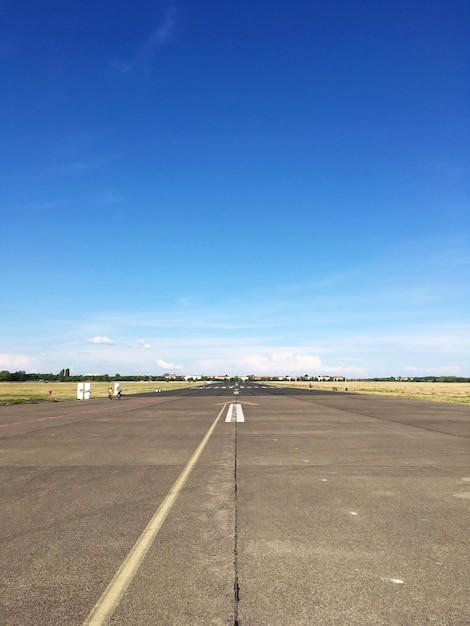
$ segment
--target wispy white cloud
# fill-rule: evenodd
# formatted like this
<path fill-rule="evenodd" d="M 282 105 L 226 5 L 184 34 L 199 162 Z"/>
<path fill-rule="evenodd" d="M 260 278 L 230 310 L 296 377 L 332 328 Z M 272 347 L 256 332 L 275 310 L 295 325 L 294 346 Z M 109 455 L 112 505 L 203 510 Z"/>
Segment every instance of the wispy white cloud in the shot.
<path fill-rule="evenodd" d="M 442 322 L 429 304 L 434 295 L 406 284 L 402 290 L 375 286 L 368 292 L 359 285 L 341 297 L 335 289 L 320 299 L 317 291 L 310 301 L 307 288 L 298 298 L 295 309 L 286 298 L 273 297 L 266 288 L 261 297 L 228 297 L 216 304 L 203 302 L 202 297 L 194 297 L 188 308 L 176 296 L 159 305 L 133 313 L 129 310 L 84 314 L 77 320 L 50 320 L 40 350 L 48 349 L 51 355 L 41 359 L 40 371 L 60 371 L 65 365 L 78 371 L 116 371 L 141 374 L 177 370 L 187 373 L 271 374 L 341 374 L 347 377 L 359 377 L 413 374 L 405 367 L 416 367 L 420 374 L 426 369 L 443 374 L 457 372 L 467 375 L 470 350 L 470 331 L 464 314 L 452 317 L 460 323 Z M 418 310 L 405 316 L 399 303 L 419 302 Z M 22 346 L 3 343 L 4 351 L 21 352 Z M 86 355 L 80 351 L 86 337 L 89 348 Z M 51 338 L 60 328 L 60 338 Z"/>
<path fill-rule="evenodd" d="M 326 375 L 343 375 L 349 378 L 377 376 L 418 375 L 430 374 L 441 375 L 468 375 L 468 359 L 469 341 L 457 351 L 459 332 L 452 334 L 431 335 L 415 335 L 361 335 L 352 333 L 340 336 L 325 336 L 309 345 L 301 342 L 282 345 L 277 339 L 269 343 L 265 337 L 234 337 L 224 333 L 218 336 L 173 336 L 168 334 L 139 340 L 120 334 L 121 341 L 117 342 L 108 336 L 90 336 L 87 342 L 91 349 L 85 351 L 76 343 L 54 340 L 47 354 L 43 354 L 44 346 L 36 353 L 5 353 L 0 355 L 0 369 L 47 372 L 69 367 L 78 373 L 97 371 L 102 373 L 153 374 L 163 371 L 213 375 L 220 374 Z M 157 344 L 162 357 L 155 361 L 153 349 L 145 347 Z"/>
<path fill-rule="evenodd" d="M 114 343 L 111 339 L 106 336 L 96 336 L 94 337 L 86 339 L 88 343 L 95 344 L 102 344 L 113 345 Z"/>
<path fill-rule="evenodd" d="M 86 157 L 82 159 L 78 159 L 65 162 L 52 166 L 46 174 L 46 176 L 72 176 L 93 172 L 102 168 L 109 164 L 117 161 L 120 157 L 117 155 L 102 155 L 104 156 L 90 157 Z"/>
<path fill-rule="evenodd" d="M 463 376 L 462 371 L 459 366 L 451 365 L 441 365 L 441 366 L 429 368 L 424 367 L 408 366 L 403 368 L 405 372 L 411 376 Z"/>
<path fill-rule="evenodd" d="M 124 197 L 119 194 L 111 192 L 107 192 L 98 197 L 97 200 L 100 204 L 109 205 L 113 206 L 121 204 L 125 201 Z"/>
<path fill-rule="evenodd" d="M 164 311 L 150 311 L 143 313 L 105 313 L 93 316 L 89 323 L 92 324 L 99 323 L 105 326 L 114 328 L 120 331 L 128 331 L 132 329 L 140 329 L 142 333 L 155 332 L 172 329 L 191 332 L 199 330 L 228 331 L 244 331 L 276 327 L 280 324 L 278 320 L 260 319 L 261 315 L 251 320 L 247 314 L 239 315 L 238 313 L 241 309 L 236 309 L 232 307 L 229 312 L 212 309 L 192 309 L 190 314 L 177 308 L 168 308 Z M 245 321 L 240 321 L 237 317 L 243 317 Z"/>
<path fill-rule="evenodd" d="M 466 160 L 446 158 L 440 155 L 437 156 L 420 159 L 416 164 L 422 170 L 434 176 L 459 179 L 468 177 L 468 173 L 470 165 Z"/>
<path fill-rule="evenodd" d="M 156 363 L 159 368 L 172 371 L 173 370 L 181 370 L 183 369 L 182 365 L 180 365 L 170 362 L 165 361 L 161 359 L 158 359 Z"/>
<path fill-rule="evenodd" d="M 282 372 L 296 372 L 300 371 L 307 372 L 318 371 L 322 369 L 322 363 L 320 357 L 308 354 L 297 354 L 289 352 L 279 352 L 279 353 L 259 355 L 248 355 L 244 360 L 247 366 L 253 370 L 263 373 L 275 372 L 276 374 Z"/>
<path fill-rule="evenodd" d="M 38 369 L 41 363 L 41 359 L 42 355 L 37 354 L 35 355 L 19 353 L 0 353 L 0 369 L 10 371 L 19 371 L 36 372 L 41 370 Z"/>
<path fill-rule="evenodd" d="M 60 202 L 33 202 L 21 204 L 15 204 L 5 207 L 5 210 L 26 212 L 45 211 L 58 208 L 59 207 L 63 208 L 66 203 L 62 201 Z"/>
<path fill-rule="evenodd" d="M 123 73 L 127 73 L 132 71 L 140 64 L 150 57 L 155 50 L 168 43 L 171 39 L 175 28 L 177 10 L 173 7 L 169 7 L 167 10 L 161 23 L 152 33 L 148 39 L 138 48 L 133 58 L 128 63 L 115 64 L 115 67 Z"/>
<path fill-rule="evenodd" d="M 363 344 L 371 346 L 375 344 L 376 348 L 388 346 L 388 347 L 413 352 L 419 351 L 441 353 L 467 353 L 470 349 L 470 329 L 467 327 L 455 327 L 450 329 L 442 328 L 437 328 L 434 333 L 429 329 L 424 328 L 418 329 L 414 333 L 389 335 L 385 334 L 372 337 L 362 337 Z"/>
<path fill-rule="evenodd" d="M 240 349 L 238 353 L 235 351 L 230 354 L 230 358 L 215 357 L 198 359 L 194 362 L 193 369 L 198 372 L 214 374 L 235 374 L 274 375 L 287 375 L 297 376 L 306 374 L 311 375 L 342 375 L 348 377 L 366 377 L 367 369 L 362 367 L 337 365 L 324 363 L 319 356 L 306 353 L 305 354 L 276 349 L 271 352 L 256 353 L 248 350 Z"/>

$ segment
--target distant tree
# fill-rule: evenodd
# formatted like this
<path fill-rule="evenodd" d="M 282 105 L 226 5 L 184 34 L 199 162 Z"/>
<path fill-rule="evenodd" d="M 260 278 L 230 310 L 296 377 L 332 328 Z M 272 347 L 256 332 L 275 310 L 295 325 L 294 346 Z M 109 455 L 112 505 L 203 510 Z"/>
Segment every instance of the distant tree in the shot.
<path fill-rule="evenodd" d="M 18 371 L 13 373 L 9 373 L 8 378 L 9 379 L 6 380 L 15 382 L 19 381 L 23 381 L 27 380 L 27 374 L 23 371 Z"/>

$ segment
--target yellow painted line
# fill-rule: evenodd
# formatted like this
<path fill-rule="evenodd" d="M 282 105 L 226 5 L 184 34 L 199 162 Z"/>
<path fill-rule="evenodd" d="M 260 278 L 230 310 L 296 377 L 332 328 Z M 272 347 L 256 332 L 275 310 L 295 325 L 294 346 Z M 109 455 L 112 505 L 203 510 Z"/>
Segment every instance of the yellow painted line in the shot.
<path fill-rule="evenodd" d="M 174 504 L 192 470 L 196 464 L 226 407 L 225 403 L 218 415 L 164 500 L 146 527 L 108 586 L 88 616 L 83 626 L 101 626 L 107 623 L 113 614 L 125 592 L 139 568 L 167 516 Z"/>

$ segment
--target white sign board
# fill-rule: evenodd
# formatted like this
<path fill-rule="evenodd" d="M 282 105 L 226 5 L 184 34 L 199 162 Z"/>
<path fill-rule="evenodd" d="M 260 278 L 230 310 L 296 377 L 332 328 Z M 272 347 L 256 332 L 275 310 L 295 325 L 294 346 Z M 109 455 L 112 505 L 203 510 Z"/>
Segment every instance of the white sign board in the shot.
<path fill-rule="evenodd" d="M 83 400 L 83 399 L 87 400 L 90 399 L 90 383 L 78 383 L 77 388 L 77 399 Z"/>

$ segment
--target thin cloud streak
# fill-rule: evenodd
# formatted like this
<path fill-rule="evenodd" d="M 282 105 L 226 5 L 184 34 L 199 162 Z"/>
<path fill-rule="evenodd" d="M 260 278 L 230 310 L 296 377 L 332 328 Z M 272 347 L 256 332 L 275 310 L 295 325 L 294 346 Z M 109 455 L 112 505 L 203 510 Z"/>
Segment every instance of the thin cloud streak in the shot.
<path fill-rule="evenodd" d="M 166 44 L 170 41 L 175 27 L 177 10 L 173 7 L 169 7 L 166 12 L 163 21 L 151 35 L 145 43 L 140 46 L 133 58 L 129 63 L 122 63 L 116 67 L 123 73 L 131 72 L 144 61 L 149 58 L 156 49 Z"/>

